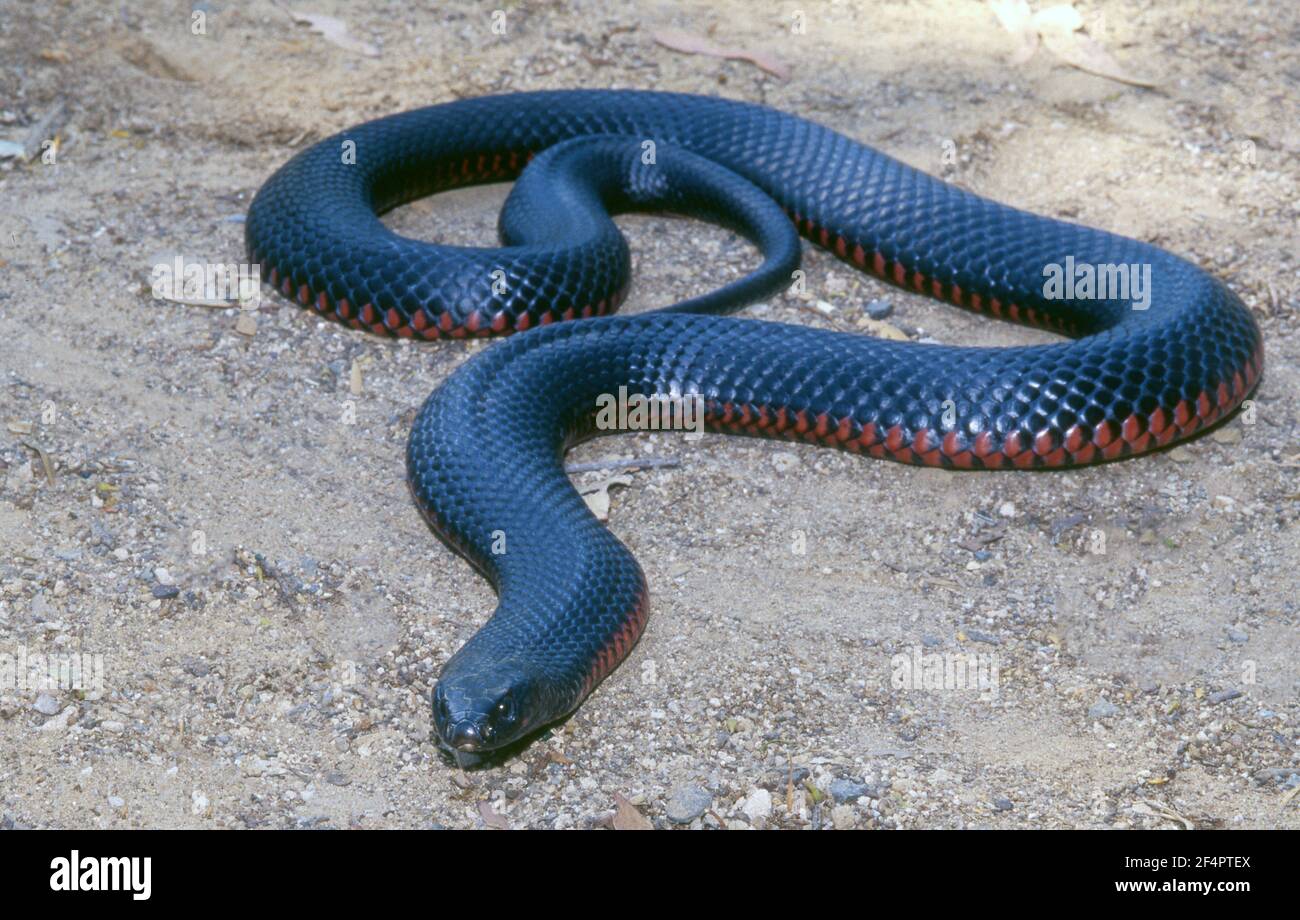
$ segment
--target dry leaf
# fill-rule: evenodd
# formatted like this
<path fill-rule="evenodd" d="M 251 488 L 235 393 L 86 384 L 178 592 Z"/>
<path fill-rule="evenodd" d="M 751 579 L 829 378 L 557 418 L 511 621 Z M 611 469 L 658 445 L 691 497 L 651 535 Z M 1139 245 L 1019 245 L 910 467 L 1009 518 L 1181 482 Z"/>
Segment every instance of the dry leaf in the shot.
<path fill-rule="evenodd" d="M 1122 83 L 1149 88 L 1158 85 L 1155 81 L 1135 76 L 1126 71 L 1099 42 L 1087 35 L 1077 32 L 1062 34 L 1048 32 L 1042 34 L 1043 43 L 1052 53 L 1066 63 L 1080 70 Z"/>
<path fill-rule="evenodd" d="M 746 60 L 763 70 L 783 80 L 788 80 L 790 75 L 789 68 L 780 60 L 766 52 L 757 52 L 739 48 L 721 45 L 703 36 L 679 30 L 665 29 L 652 33 L 655 42 L 672 50 L 687 54 L 695 54 L 735 60 Z"/>
<path fill-rule="evenodd" d="M 1026 0 L 990 0 L 989 6 L 1005 30 L 1016 38 L 1017 46 L 1011 57 L 1011 62 L 1016 65 L 1024 64 L 1036 53 L 1039 42 L 1037 32 L 1032 25 L 1032 13 Z"/>
<path fill-rule="evenodd" d="M 1144 798 L 1139 803 L 1132 806 L 1133 812 L 1150 817 L 1158 817 L 1171 822 L 1182 824 L 1185 830 L 1194 830 L 1195 826 L 1193 822 L 1170 807 L 1158 801 Z"/>
<path fill-rule="evenodd" d="M 615 830 L 653 830 L 653 826 L 650 820 L 643 815 L 630 801 L 619 793 L 615 793 L 616 809 L 613 819 L 613 826 Z"/>
<path fill-rule="evenodd" d="M 1287 806 L 1300 792 L 1300 786 L 1295 786 L 1283 795 L 1281 802 L 1281 809 L 1284 810 Z"/>
<path fill-rule="evenodd" d="M 1026 0 L 989 0 L 988 5 L 1005 30 L 1017 38 L 1017 47 L 1012 56 L 1012 64 L 1025 64 L 1034 54 L 1040 42 L 1055 56 L 1068 65 L 1092 74 L 1127 84 L 1149 88 L 1158 85 L 1153 81 L 1135 76 L 1125 70 L 1096 39 L 1080 32 L 1085 23 L 1081 14 L 1070 4 L 1058 4 L 1033 13 Z"/>
<path fill-rule="evenodd" d="M 46 450 L 39 445 L 31 442 L 22 442 L 25 446 L 37 453 L 40 460 L 49 485 L 53 486 L 55 483 L 55 477 L 53 465 Z"/>
<path fill-rule="evenodd" d="M 1071 4 L 1062 4 L 1043 9 L 1031 15 L 1031 26 L 1041 34 L 1045 35 L 1051 32 L 1062 34 L 1067 34 L 1081 29 L 1084 24 L 1083 18 Z"/>
<path fill-rule="evenodd" d="M 908 336 L 898 328 L 887 322 L 872 319 L 868 317 L 863 317 L 858 320 L 858 325 L 872 335 L 880 338 L 898 341 L 909 341 Z"/>
<path fill-rule="evenodd" d="M 315 32 L 321 35 L 328 41 L 343 49 L 370 57 L 379 57 L 379 49 L 374 45 L 353 37 L 348 32 L 348 25 L 340 19 L 322 14 L 289 10 L 289 14 L 297 24 L 307 25 Z"/>
<path fill-rule="evenodd" d="M 494 810 L 489 802 L 485 801 L 481 801 L 478 805 L 479 812 L 486 826 L 492 829 L 501 830 L 509 830 L 509 825 L 506 819 L 499 814 Z"/>
<path fill-rule="evenodd" d="M 609 518 L 610 502 L 609 489 L 614 486 L 629 486 L 632 482 L 632 477 L 628 475 L 615 475 L 589 486 L 581 488 L 580 491 L 589 508 L 599 521 L 607 522 Z"/>
<path fill-rule="evenodd" d="M 1027 28 L 1032 18 L 1032 12 L 1027 0 L 989 0 L 988 5 L 1001 24 L 1008 32 L 1015 33 Z"/>
<path fill-rule="evenodd" d="M 363 377 L 363 370 L 364 364 L 369 363 L 363 358 L 354 360 L 351 365 L 349 379 L 349 390 L 351 395 L 358 396 L 364 392 Z"/>

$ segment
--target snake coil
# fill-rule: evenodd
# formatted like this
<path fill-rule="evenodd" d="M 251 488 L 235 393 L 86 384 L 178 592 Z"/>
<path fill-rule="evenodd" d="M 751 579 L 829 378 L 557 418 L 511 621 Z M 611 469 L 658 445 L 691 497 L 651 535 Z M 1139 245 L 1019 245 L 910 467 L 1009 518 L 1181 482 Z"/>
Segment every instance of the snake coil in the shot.
<path fill-rule="evenodd" d="M 620 391 L 644 397 L 699 397 L 711 430 L 812 442 L 890 460 L 958 469 L 1059 468 L 1133 456 L 1181 440 L 1224 418 L 1253 390 L 1263 368 L 1262 341 L 1250 312 L 1220 281 L 1152 244 L 1016 210 L 953 187 L 826 128 L 768 108 L 715 98 L 635 91 L 558 91 L 468 99 L 374 120 L 303 150 L 266 181 L 249 210 L 246 232 L 251 257 L 284 295 L 357 329 L 425 339 L 519 333 L 468 360 L 426 401 L 411 431 L 407 457 L 411 493 L 433 529 L 493 582 L 499 601 L 493 616 L 445 665 L 434 693 L 434 724 L 443 743 L 462 752 L 501 748 L 572 712 L 629 652 L 646 623 L 648 586 L 634 557 L 589 511 L 564 474 L 561 455 L 573 442 L 599 433 L 593 415 L 600 397 Z M 889 282 L 987 314 L 1060 332 L 1073 340 L 1027 348 L 956 347 L 906 343 L 716 315 L 778 291 L 799 261 L 796 231 L 854 266 Z M 767 259 L 753 275 L 662 312 L 610 317 L 626 293 L 631 259 L 608 213 L 651 208 L 682 212 L 727 224 L 755 241 Z M 403 203 L 454 186 L 515 179 L 501 222 L 502 248 L 459 248 L 406 239 L 387 229 L 376 215 Z M 1143 293 L 1096 289 L 1122 266 L 1146 282 Z M 1066 271 L 1091 285 L 1053 292 L 1044 277 Z"/>

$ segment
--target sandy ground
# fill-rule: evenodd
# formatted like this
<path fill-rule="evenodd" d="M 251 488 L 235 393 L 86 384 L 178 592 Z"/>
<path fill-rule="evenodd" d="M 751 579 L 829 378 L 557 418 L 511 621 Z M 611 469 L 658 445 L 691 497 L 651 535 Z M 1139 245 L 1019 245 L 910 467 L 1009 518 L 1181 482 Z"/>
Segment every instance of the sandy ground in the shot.
<path fill-rule="evenodd" d="M 202 4 L 208 34 L 191 35 L 189 7 L 160 2 L 27 4 L 0 3 L 0 137 L 16 139 L 60 98 L 70 111 L 54 163 L 0 163 L 0 655 L 99 655 L 103 686 L 77 690 L 0 687 L 0 819 L 4 826 L 391 827 L 580 827 L 610 824 L 621 796 L 656 826 L 902 827 L 1300 826 L 1299 615 L 1297 290 L 1297 6 L 1285 3 L 1105 2 L 1080 6 L 1119 60 L 1162 84 L 1153 92 L 1079 72 L 1045 52 L 1013 64 L 1014 42 L 978 2 L 539 3 L 510 8 L 504 35 L 492 32 L 494 4 L 306 3 L 299 8 L 341 16 L 378 57 L 341 50 L 267 2 Z M 403 446 L 417 405 L 475 346 L 393 342 L 327 325 L 266 291 L 254 336 L 236 333 L 237 312 L 169 303 L 149 295 L 150 270 L 178 254 L 203 263 L 242 259 L 242 213 L 261 182 L 296 149 L 355 122 L 393 111 L 493 90 L 581 86 L 666 88 L 766 102 L 810 117 L 992 198 L 1160 243 L 1224 277 L 1257 314 L 1267 340 L 1267 370 L 1253 414 L 1168 454 L 1064 475 L 947 475 L 798 446 L 723 437 L 631 436 L 584 445 L 573 457 L 672 456 L 681 466 L 640 471 L 614 496 L 610 525 L 638 554 L 654 590 L 654 615 L 639 648 L 566 725 L 505 762 L 465 772 L 442 758 L 431 739 L 427 698 L 438 668 L 493 608 L 490 589 L 430 537 L 403 487 Z M 914 339 L 997 344 L 1051 339 L 892 290 L 810 249 L 807 292 L 749 310 L 759 317 L 853 330 L 870 300 L 889 299 L 892 325 Z M 629 311 L 665 304 L 722 284 L 755 263 L 749 246 L 716 228 L 664 218 L 625 218 L 638 270 Z M 389 218 L 403 232 L 462 244 L 491 242 L 504 188 L 491 186 L 414 204 Z M 964 652 L 996 666 L 997 691 L 893 688 L 894 657 Z M 665 26 L 775 53 L 792 66 L 785 83 L 748 63 L 672 53 L 651 40 Z"/>

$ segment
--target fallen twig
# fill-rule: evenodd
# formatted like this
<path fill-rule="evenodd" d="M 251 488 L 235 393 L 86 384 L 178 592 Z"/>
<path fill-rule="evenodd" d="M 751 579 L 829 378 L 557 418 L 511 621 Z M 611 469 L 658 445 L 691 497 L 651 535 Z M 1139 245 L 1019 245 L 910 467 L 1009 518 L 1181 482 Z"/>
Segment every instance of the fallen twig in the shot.
<path fill-rule="evenodd" d="M 669 457 L 647 457 L 643 458 L 609 458 L 601 460 L 569 464 L 565 465 L 565 472 L 571 474 L 610 470 L 626 470 L 668 468 L 676 468 L 681 466 L 680 459 Z"/>
<path fill-rule="evenodd" d="M 30 161 L 41 152 L 42 146 L 47 140 L 52 140 L 67 119 L 67 110 L 64 102 L 60 100 L 37 121 L 33 124 L 23 142 L 23 159 Z"/>

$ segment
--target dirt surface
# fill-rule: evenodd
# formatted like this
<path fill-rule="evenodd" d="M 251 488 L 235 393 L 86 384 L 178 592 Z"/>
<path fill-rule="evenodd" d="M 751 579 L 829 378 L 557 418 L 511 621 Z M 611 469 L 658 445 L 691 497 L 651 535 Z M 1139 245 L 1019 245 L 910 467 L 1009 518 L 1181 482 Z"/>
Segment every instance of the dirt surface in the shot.
<path fill-rule="evenodd" d="M 1300 826 L 1298 514 L 1297 174 L 1300 7 L 1285 3 L 1095 2 L 1079 8 L 1124 66 L 1161 84 L 1153 91 L 1080 72 L 1042 49 L 1026 62 L 990 10 L 977 2 L 806 3 L 803 34 L 792 31 L 792 4 L 543 3 L 510 8 L 497 34 L 491 4 L 305 3 L 296 8 L 340 16 L 377 57 L 338 47 L 268 2 L 199 4 L 208 34 L 193 35 L 189 9 L 163 2 L 0 4 L 0 137 L 18 141 L 61 98 L 69 110 L 54 163 L 0 162 L 0 655 L 100 656 L 102 687 L 0 690 L 0 818 L 5 826 L 392 827 L 582 827 L 612 824 L 620 796 L 658 827 Z M 324 323 L 266 290 L 253 336 L 235 331 L 238 312 L 155 300 L 149 282 L 156 263 L 242 261 L 243 214 L 257 187 L 296 149 L 374 115 L 485 92 L 554 87 L 641 87 L 721 94 L 797 112 L 994 199 L 1157 242 L 1225 278 L 1260 319 L 1268 361 L 1253 413 L 1173 452 L 1067 474 L 947 474 L 793 445 L 717 437 L 633 436 L 587 444 L 572 457 L 671 456 L 681 465 L 638 471 L 614 494 L 610 525 L 641 559 L 655 596 L 650 627 L 634 653 L 565 726 L 503 763 L 462 771 L 431 742 L 428 695 L 439 667 L 493 609 L 491 590 L 429 536 L 404 488 L 403 447 L 417 405 L 477 345 L 396 343 Z M 747 316 L 855 330 L 871 300 L 889 300 L 888 325 L 914 339 L 993 345 L 1052 340 L 888 288 L 809 248 L 807 290 L 749 309 Z M 756 263 L 749 245 L 712 226 L 652 217 L 621 219 L 637 257 L 630 311 L 666 304 L 723 284 Z M 419 202 L 386 218 L 409 235 L 488 245 L 505 188 L 492 186 Z M 895 656 L 964 653 L 996 667 L 994 690 L 894 688 Z M 792 70 L 785 82 L 744 61 L 674 53 L 651 39 L 668 26 L 778 55 Z"/>

